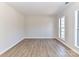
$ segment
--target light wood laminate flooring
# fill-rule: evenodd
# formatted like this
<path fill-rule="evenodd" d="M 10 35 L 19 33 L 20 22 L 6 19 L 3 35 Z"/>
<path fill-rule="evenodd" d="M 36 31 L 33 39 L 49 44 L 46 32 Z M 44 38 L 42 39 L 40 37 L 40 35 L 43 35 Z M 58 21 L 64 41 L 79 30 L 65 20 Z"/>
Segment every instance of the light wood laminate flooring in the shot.
<path fill-rule="evenodd" d="M 79 57 L 79 55 L 74 52 L 70 49 L 58 41 L 59 40 L 53 39 L 25 39 L 18 44 L 3 54 L 2 53 L 1 57 Z"/>

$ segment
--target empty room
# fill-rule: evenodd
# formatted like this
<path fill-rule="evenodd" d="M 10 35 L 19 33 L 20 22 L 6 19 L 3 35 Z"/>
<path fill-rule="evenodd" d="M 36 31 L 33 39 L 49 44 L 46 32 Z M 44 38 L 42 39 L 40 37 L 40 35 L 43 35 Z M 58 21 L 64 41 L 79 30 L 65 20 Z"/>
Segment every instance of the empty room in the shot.
<path fill-rule="evenodd" d="M 0 2 L 0 57 L 79 57 L 79 18 L 79 2 Z"/>

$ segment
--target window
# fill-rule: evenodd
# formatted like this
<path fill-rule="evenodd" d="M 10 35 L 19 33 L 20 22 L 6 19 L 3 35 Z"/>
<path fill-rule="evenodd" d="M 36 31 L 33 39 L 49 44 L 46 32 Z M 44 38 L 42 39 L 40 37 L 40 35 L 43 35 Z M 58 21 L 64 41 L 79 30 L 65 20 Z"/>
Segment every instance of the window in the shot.
<path fill-rule="evenodd" d="M 79 10 L 75 11 L 75 45 L 78 49 L 79 47 Z"/>
<path fill-rule="evenodd" d="M 59 37 L 64 40 L 65 38 L 65 17 L 64 16 L 60 18 L 59 21 Z"/>

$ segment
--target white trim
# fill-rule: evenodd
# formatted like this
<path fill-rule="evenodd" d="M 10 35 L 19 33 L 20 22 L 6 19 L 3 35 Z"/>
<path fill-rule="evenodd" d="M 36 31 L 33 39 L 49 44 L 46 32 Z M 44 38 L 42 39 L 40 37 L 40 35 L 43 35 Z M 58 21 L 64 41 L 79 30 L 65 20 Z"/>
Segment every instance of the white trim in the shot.
<path fill-rule="evenodd" d="M 59 39 L 60 37 L 60 17 L 59 19 Z"/>
<path fill-rule="evenodd" d="M 13 47 L 23 40 L 23 38 L 20 40 L 19 40 L 14 44 L 8 48 L 7 47 L 4 51 L 0 52 L 0 56 L 1 55 L 12 48 Z"/>
<path fill-rule="evenodd" d="M 65 28 L 66 30 L 65 26 L 66 27 L 65 21 L 66 23 L 65 17 L 64 15 L 64 42 L 65 40 Z"/>
<path fill-rule="evenodd" d="M 57 37 L 24 37 L 24 39 L 52 39 Z"/>
<path fill-rule="evenodd" d="M 79 55 L 79 51 L 76 50 L 67 44 L 62 40 L 57 38 L 58 42 L 59 41 L 66 46 Z"/>

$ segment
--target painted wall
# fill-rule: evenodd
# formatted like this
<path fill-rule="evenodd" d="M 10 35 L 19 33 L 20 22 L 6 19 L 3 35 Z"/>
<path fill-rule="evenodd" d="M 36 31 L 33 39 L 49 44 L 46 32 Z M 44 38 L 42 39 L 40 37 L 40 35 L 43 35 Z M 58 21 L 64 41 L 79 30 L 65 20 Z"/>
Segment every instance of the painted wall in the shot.
<path fill-rule="evenodd" d="M 5 51 L 14 45 L 18 42 L 22 40 L 23 38 L 21 37 L 24 37 L 24 16 L 11 7 L 4 3 L 0 3 L 0 53 L 4 52 Z"/>
<path fill-rule="evenodd" d="M 44 37 L 51 37 L 55 38 L 57 35 L 57 26 L 56 28 L 57 21 L 55 15 L 54 17 L 48 16 L 26 16 L 25 23 L 25 35 L 26 39 L 28 37 L 35 37 L 33 38 L 37 37 L 41 37 L 39 38 Z"/>
<path fill-rule="evenodd" d="M 19 42 L 25 37 L 54 37 L 52 38 L 57 37 L 57 21 L 55 15 L 54 17 L 48 16 L 25 16 L 21 13 L 16 10 L 5 3 L 0 3 L 0 54 L 1 54 L 15 45 Z"/>
<path fill-rule="evenodd" d="M 79 53 L 79 48 L 75 47 L 75 11 L 79 9 L 79 3 L 71 3 L 70 5 L 65 8 L 65 10 L 60 13 L 59 12 L 58 18 L 62 16 L 65 16 L 65 29 L 66 27 L 65 32 L 65 41 L 61 40 L 63 39 L 58 39 L 70 47 L 75 51 Z"/>

